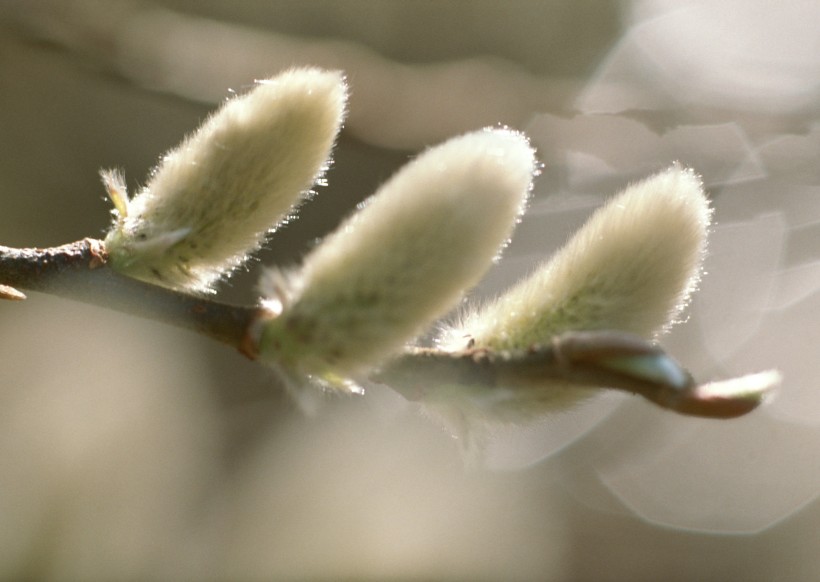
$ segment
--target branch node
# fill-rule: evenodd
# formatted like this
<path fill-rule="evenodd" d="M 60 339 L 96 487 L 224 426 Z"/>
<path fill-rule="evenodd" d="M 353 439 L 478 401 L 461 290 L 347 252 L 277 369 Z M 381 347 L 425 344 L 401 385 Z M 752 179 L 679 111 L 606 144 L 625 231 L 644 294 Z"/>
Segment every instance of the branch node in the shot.
<path fill-rule="evenodd" d="M 82 241 L 88 245 L 90 257 L 88 265 L 89 270 L 93 270 L 105 266 L 108 260 L 108 254 L 103 241 L 91 238 L 86 238 Z"/>

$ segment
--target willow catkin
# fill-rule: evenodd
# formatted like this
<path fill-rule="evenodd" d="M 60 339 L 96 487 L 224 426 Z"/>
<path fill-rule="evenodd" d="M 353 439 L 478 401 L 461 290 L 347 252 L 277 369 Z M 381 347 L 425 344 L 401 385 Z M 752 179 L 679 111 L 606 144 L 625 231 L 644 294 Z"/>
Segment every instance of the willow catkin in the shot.
<path fill-rule="evenodd" d="M 508 349 L 525 349 L 531 345 L 548 343 L 551 337 L 570 331 L 597 330 L 617 330 L 651 338 L 674 322 L 688 301 L 699 280 L 712 212 L 699 178 L 693 171 L 675 166 L 628 187 L 601 207 L 567 243 L 531 275 L 494 300 L 463 315 L 460 323 L 442 333 L 440 344 L 445 350 L 462 349 L 466 341 L 477 348 Z"/>
<path fill-rule="evenodd" d="M 443 329 L 436 341 L 442 350 L 456 352 L 466 349 L 487 350 L 499 355 L 522 353 L 535 346 L 550 346 L 556 337 L 567 332 L 614 330 L 650 339 L 675 322 L 699 282 L 712 211 L 698 175 L 677 165 L 632 185 L 608 201 L 543 266 L 494 300 L 463 312 L 458 322 Z M 595 394 L 597 390 L 549 378 L 540 381 L 518 379 L 512 373 L 491 390 L 469 385 L 452 384 L 445 390 L 430 390 L 423 399 L 433 412 L 459 421 L 525 422 L 549 412 L 565 409 Z M 605 349 L 596 365 L 649 380 L 675 380 L 675 371 L 666 357 L 630 356 L 616 362 L 607 359 Z"/>
<path fill-rule="evenodd" d="M 342 74 L 313 68 L 292 69 L 273 78 L 259 82 L 249 92 L 229 100 L 180 145 L 163 156 L 143 189 L 129 201 L 121 177 L 111 171 L 102 174 L 115 206 L 115 221 L 105 240 L 112 267 L 128 275 L 168 287 L 202 292 L 210 290 L 213 282 L 242 264 L 262 243 L 267 233 L 289 217 L 289 213 L 327 168 L 329 156 L 344 117 L 347 91 Z"/>
<path fill-rule="evenodd" d="M 305 258 L 301 268 L 283 277 L 274 274 L 262 286 L 262 294 L 281 304 L 281 315 L 267 322 L 260 340 L 260 354 L 287 368 L 318 376 L 356 374 L 395 352 L 458 303 L 464 291 L 478 283 L 509 238 L 527 198 L 536 166 L 533 150 L 524 136 L 506 129 L 487 129 L 457 137 L 430 149 L 405 166 Z"/>

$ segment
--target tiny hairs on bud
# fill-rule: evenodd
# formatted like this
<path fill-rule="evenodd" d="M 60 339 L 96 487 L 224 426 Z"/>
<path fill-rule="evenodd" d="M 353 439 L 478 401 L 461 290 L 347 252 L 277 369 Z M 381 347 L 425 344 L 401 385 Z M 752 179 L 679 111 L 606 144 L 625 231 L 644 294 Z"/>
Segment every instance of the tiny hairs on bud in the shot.
<path fill-rule="evenodd" d="M 676 165 L 629 187 L 600 207 L 572 238 L 534 273 L 494 300 L 461 314 L 459 322 L 444 329 L 436 340 L 440 349 L 454 353 L 468 348 L 502 354 L 526 353 L 533 347 L 554 345 L 556 338 L 567 332 L 611 330 L 650 339 L 673 324 L 698 284 L 712 211 L 699 178 L 694 172 Z M 534 382 L 531 376 L 517 377 L 512 366 L 492 391 L 469 385 L 452 384 L 445 390 L 432 391 L 423 400 L 431 412 L 464 430 L 482 432 L 482 423 L 522 423 L 554 411 L 564 410 L 598 393 L 598 389 L 548 377 Z M 676 377 L 667 359 L 657 358 L 648 363 L 635 358 L 623 363 L 635 374 Z M 601 359 L 596 366 L 613 365 Z"/>
<path fill-rule="evenodd" d="M 300 269 L 287 278 L 293 287 L 286 294 L 280 289 L 282 277 L 273 277 L 275 289 L 261 291 L 274 298 L 289 297 L 281 315 L 266 322 L 260 342 L 260 355 L 288 368 L 319 377 L 359 373 L 399 350 L 436 320 L 457 305 L 464 292 L 480 280 L 508 239 L 526 203 L 536 165 L 533 151 L 524 135 L 505 129 L 486 129 L 457 137 L 430 149 L 402 168 L 353 214 L 306 257 Z"/>
<path fill-rule="evenodd" d="M 347 90 L 342 74 L 313 68 L 291 69 L 273 78 L 258 82 L 250 91 L 227 102 L 176 148 L 165 154 L 142 190 L 129 201 L 120 175 L 111 171 L 101 174 L 116 208 L 116 218 L 105 240 L 112 267 L 128 275 L 168 287 L 207 293 L 214 282 L 243 263 L 262 243 L 267 233 L 283 221 L 325 170 L 345 113 Z"/>
<path fill-rule="evenodd" d="M 532 345 L 548 343 L 552 337 L 568 331 L 597 330 L 618 330 L 651 338 L 674 323 L 698 284 L 712 212 L 699 177 L 692 171 L 676 164 L 666 170 L 628 187 L 597 210 L 584 226 L 556 253 L 530 276 L 493 301 L 463 315 L 460 323 L 446 330 L 439 339 L 440 347 L 449 350 L 463 349 L 466 337 L 476 348 L 507 349 L 526 349 Z"/>

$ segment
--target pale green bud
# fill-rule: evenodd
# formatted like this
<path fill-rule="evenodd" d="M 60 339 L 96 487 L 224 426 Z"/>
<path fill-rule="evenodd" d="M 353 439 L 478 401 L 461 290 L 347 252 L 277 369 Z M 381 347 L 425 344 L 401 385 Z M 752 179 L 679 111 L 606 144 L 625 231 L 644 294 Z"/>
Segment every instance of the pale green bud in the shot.
<path fill-rule="evenodd" d="M 693 172 L 677 165 L 627 188 L 598 210 L 569 242 L 531 275 L 493 301 L 463 315 L 460 324 L 444 330 L 437 341 L 444 352 L 459 353 L 468 348 L 471 352 L 495 354 L 502 361 L 510 354 L 535 354 L 545 346 L 554 346 L 563 337 L 586 337 L 567 332 L 616 330 L 616 347 L 625 331 L 649 339 L 673 323 L 698 284 L 712 212 L 699 179 Z M 689 381 L 674 362 L 660 352 L 638 350 L 633 354 L 630 341 L 624 354 L 613 352 L 609 335 L 598 336 L 593 335 L 582 351 L 585 362 L 559 361 L 569 372 L 558 377 L 548 374 L 539 375 L 513 357 L 490 391 L 479 385 L 460 382 L 448 385 L 446 391 L 430 391 L 419 398 L 463 434 L 482 434 L 483 422 L 526 422 L 550 412 L 565 409 L 599 392 L 584 375 L 590 366 L 601 373 L 598 386 L 604 388 L 611 379 L 623 376 L 650 386 L 649 395 L 672 393 L 689 385 Z M 572 376 L 580 371 L 583 382 Z"/>
<path fill-rule="evenodd" d="M 229 100 L 175 149 L 165 154 L 144 188 L 129 201 L 121 177 L 110 171 L 102 175 L 115 206 L 115 221 L 105 240 L 112 267 L 131 276 L 168 287 L 208 292 L 213 282 L 243 263 L 261 245 L 267 233 L 281 223 L 326 169 L 328 158 L 344 117 L 347 92 L 341 73 L 310 69 L 293 69 L 259 83 L 247 93 Z"/>
<path fill-rule="evenodd" d="M 260 342 L 260 356 L 291 370 L 324 378 L 340 377 L 361 372 L 396 352 L 459 302 L 464 291 L 478 283 L 508 239 L 524 207 L 536 166 L 534 153 L 525 137 L 507 129 L 488 129 L 457 137 L 429 150 L 404 167 L 305 259 L 300 270 L 284 277 L 274 274 L 261 284 L 271 310 L 282 313 L 265 323 Z"/>
<path fill-rule="evenodd" d="M 630 186 L 597 211 L 563 248 L 530 276 L 487 305 L 464 315 L 462 323 L 442 334 L 440 345 L 447 350 L 463 349 L 466 345 L 497 350 L 526 349 L 533 345 L 549 343 L 551 337 L 570 331 L 597 330 L 618 330 L 650 338 L 673 323 L 687 302 L 699 279 L 711 216 L 711 210 L 698 176 L 690 170 L 675 165 L 667 170 Z"/>

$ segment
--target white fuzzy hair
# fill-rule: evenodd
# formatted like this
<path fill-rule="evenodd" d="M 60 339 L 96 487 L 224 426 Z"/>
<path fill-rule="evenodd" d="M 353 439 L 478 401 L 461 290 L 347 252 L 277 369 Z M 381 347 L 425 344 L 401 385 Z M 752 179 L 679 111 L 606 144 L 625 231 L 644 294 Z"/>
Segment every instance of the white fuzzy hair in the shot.
<path fill-rule="evenodd" d="M 357 373 L 395 352 L 458 303 L 464 291 L 478 283 L 508 239 L 526 203 L 536 165 L 533 151 L 524 135 L 505 129 L 487 129 L 457 137 L 428 150 L 404 167 L 305 259 L 282 315 L 270 321 L 262 334 L 261 354 L 287 366 L 315 376 Z"/>
<path fill-rule="evenodd" d="M 113 267 L 132 276 L 166 286 L 207 292 L 214 281 L 243 263 L 251 252 L 257 250 L 267 233 L 288 217 L 289 212 L 326 169 L 329 155 L 345 114 L 347 91 L 342 74 L 313 68 L 291 69 L 271 79 L 260 82 L 246 94 L 229 100 L 176 148 L 165 155 L 153 172 L 148 183 L 133 200 L 118 203 L 117 219 L 105 240 Z M 104 177 L 110 189 L 119 185 L 107 173 Z"/>
<path fill-rule="evenodd" d="M 463 316 L 460 324 L 443 332 L 439 343 L 445 349 L 462 349 L 469 340 L 476 346 L 497 349 L 524 349 L 535 344 L 546 344 L 553 335 L 573 330 L 620 330 L 651 338 L 675 321 L 697 285 L 711 217 L 711 209 L 699 178 L 693 171 L 675 164 L 671 168 L 630 186 L 598 210 L 564 247 L 530 276 L 493 301 Z"/>

